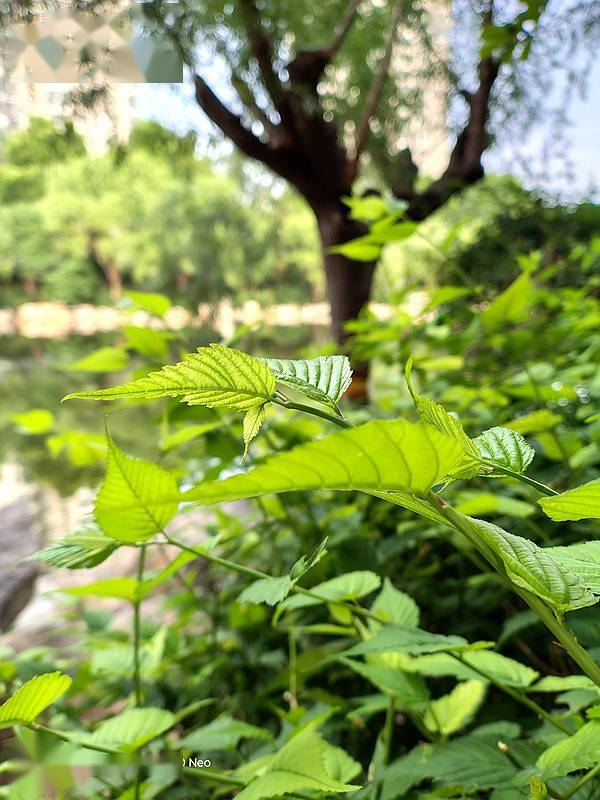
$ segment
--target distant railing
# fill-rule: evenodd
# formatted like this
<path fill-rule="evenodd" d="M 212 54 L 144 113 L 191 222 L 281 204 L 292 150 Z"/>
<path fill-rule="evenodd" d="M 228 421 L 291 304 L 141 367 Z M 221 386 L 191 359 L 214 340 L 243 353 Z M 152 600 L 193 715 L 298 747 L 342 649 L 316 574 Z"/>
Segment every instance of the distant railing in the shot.
<path fill-rule="evenodd" d="M 239 325 L 263 324 L 270 326 L 300 326 L 317 327 L 330 325 L 330 309 L 328 303 L 284 304 L 261 307 L 258 302 L 250 300 L 237 308 L 225 299 L 214 305 L 200 304 L 196 316 L 182 307 L 174 306 L 169 309 L 162 320 L 153 317 L 144 311 L 133 311 L 113 307 L 84 304 L 72 306 L 57 302 L 42 302 L 26 303 L 14 309 L 0 309 L 0 335 L 18 335 L 28 338 L 60 339 L 73 335 L 87 335 L 118 330 L 126 324 L 178 330 L 191 326 L 197 327 L 210 326 L 225 338 L 230 337 Z M 416 292 L 409 296 L 404 310 L 417 315 L 423 308 L 427 299 L 425 293 Z M 395 310 L 390 305 L 374 303 L 369 307 L 380 320 L 390 318 Z"/>

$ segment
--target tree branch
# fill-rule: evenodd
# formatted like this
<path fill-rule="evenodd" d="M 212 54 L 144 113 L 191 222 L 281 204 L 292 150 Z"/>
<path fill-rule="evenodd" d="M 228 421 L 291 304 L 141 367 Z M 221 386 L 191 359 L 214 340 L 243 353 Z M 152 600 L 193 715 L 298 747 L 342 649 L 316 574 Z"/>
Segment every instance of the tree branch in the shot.
<path fill-rule="evenodd" d="M 371 120 L 377 109 L 390 65 L 397 34 L 404 10 L 404 4 L 402 0 L 397 3 L 389 36 L 384 55 L 375 74 L 367 96 L 363 116 L 359 125 L 355 147 L 355 153 L 351 165 L 351 179 L 353 180 L 358 170 L 358 165 L 368 137 Z"/>
<path fill-rule="evenodd" d="M 327 58 L 327 62 L 331 61 L 336 55 L 343 43 L 352 25 L 360 0 L 349 0 L 348 4 L 344 13 L 334 30 L 334 37 L 329 47 L 325 48 L 324 53 Z"/>

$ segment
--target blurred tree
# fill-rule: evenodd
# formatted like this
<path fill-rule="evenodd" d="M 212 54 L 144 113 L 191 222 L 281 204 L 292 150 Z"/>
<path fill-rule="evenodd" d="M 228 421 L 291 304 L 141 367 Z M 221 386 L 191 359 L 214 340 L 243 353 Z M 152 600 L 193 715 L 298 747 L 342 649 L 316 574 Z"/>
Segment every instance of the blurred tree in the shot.
<path fill-rule="evenodd" d="M 59 127 L 49 120 L 41 117 L 32 117 L 29 122 L 28 128 L 23 131 L 13 134 L 8 140 L 5 147 L 5 158 L 8 164 L 19 166 L 45 166 L 53 162 L 61 162 L 70 158 L 84 155 L 86 151 L 83 139 L 74 129 L 72 122 L 66 121 Z"/>

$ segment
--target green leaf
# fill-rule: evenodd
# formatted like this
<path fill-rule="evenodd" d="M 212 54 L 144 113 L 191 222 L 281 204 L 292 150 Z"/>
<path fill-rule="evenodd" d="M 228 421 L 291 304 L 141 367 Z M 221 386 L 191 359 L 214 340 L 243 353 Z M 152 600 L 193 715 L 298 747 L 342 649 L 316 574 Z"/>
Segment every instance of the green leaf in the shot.
<path fill-rule="evenodd" d="M 294 583 L 296 582 L 313 567 L 320 562 L 323 557 L 327 554 L 326 546 L 329 537 L 325 537 L 315 550 L 307 556 L 308 555 L 302 555 L 294 564 L 290 572 L 290 577 Z"/>
<path fill-rule="evenodd" d="M 530 789 L 529 800 L 545 800 L 548 794 L 548 789 L 547 785 L 534 776 L 530 777 Z"/>
<path fill-rule="evenodd" d="M 600 541 L 595 540 L 564 546 L 545 548 L 546 552 L 556 561 L 578 577 L 581 582 L 591 591 L 596 594 L 600 594 Z"/>
<path fill-rule="evenodd" d="M 160 360 L 164 359 L 168 353 L 168 343 L 174 334 L 166 331 L 161 331 L 135 326 L 124 326 L 123 330 L 126 337 L 126 348 L 135 350 L 139 353 L 150 358 Z"/>
<path fill-rule="evenodd" d="M 53 542 L 47 547 L 33 554 L 29 559 L 34 559 L 58 568 L 77 569 L 94 567 L 106 560 L 118 547 L 114 540 L 105 536 L 101 530 L 94 526 L 90 526 Z"/>
<path fill-rule="evenodd" d="M 352 381 L 352 372 L 348 358 L 341 355 L 323 356 L 309 360 L 293 360 L 269 358 L 260 360 L 264 362 L 273 373 L 277 381 L 295 389 L 312 399 L 329 405 L 337 403 L 346 391 Z"/>
<path fill-rule="evenodd" d="M 220 750 L 235 749 L 242 739 L 257 739 L 268 740 L 272 738 L 271 734 L 265 729 L 228 716 L 222 716 L 205 725 L 190 732 L 178 743 L 178 747 L 187 748 L 200 753 L 213 750 Z"/>
<path fill-rule="evenodd" d="M 543 549 L 530 540 L 513 535 L 491 523 L 469 517 L 464 517 L 472 526 L 474 530 L 500 558 L 508 576 L 516 585 L 531 592 L 545 601 L 560 615 L 565 612 L 595 604 L 597 600 L 592 593 L 587 590 L 578 577 L 556 561 Z"/>
<path fill-rule="evenodd" d="M 133 308 L 144 310 L 156 316 L 163 317 L 168 310 L 172 305 L 170 299 L 164 295 L 159 293 L 128 291 L 125 296 L 131 303 Z"/>
<path fill-rule="evenodd" d="M 73 466 L 80 467 L 91 466 L 105 461 L 107 452 L 106 441 L 102 436 L 81 431 L 68 429 L 49 437 L 46 441 L 46 445 L 52 458 L 56 459 L 65 451 Z"/>
<path fill-rule="evenodd" d="M 261 800 L 261 798 L 283 795 L 302 790 L 314 790 L 326 793 L 350 792 L 361 787 L 334 780 L 326 770 L 325 754 L 328 745 L 314 730 L 307 728 L 300 732 L 289 741 L 269 760 L 263 773 L 250 782 L 237 796 L 238 800 Z"/>
<path fill-rule="evenodd" d="M 487 680 L 480 673 L 482 672 L 497 683 L 516 688 L 526 688 L 539 677 L 539 673 L 523 664 L 517 661 L 490 650 L 474 650 L 461 653 L 460 661 L 445 653 L 437 653 L 421 656 L 412 660 L 410 664 L 410 669 L 427 676 L 453 676 L 460 680 Z"/>
<path fill-rule="evenodd" d="M 389 578 L 385 578 L 383 587 L 369 610 L 384 621 L 394 623 L 409 628 L 414 628 L 418 626 L 420 613 L 415 601 L 408 595 L 396 589 Z M 381 626 L 371 619 L 368 624 L 373 631 Z"/>
<path fill-rule="evenodd" d="M 424 396 L 418 394 L 414 389 L 411 382 L 411 375 L 413 363 L 412 358 L 407 361 L 405 372 L 406 381 L 417 412 L 421 420 L 435 428 L 457 442 L 462 447 L 464 454 L 462 463 L 452 473 L 452 477 L 471 478 L 480 472 L 481 466 L 478 461 L 479 451 L 477 447 L 464 431 L 460 420 L 451 414 L 441 405 Z"/>
<path fill-rule="evenodd" d="M 33 678 L 20 687 L 0 708 L 0 729 L 33 722 L 44 710 L 64 694 L 70 688 L 72 681 L 70 677 L 57 671 L 40 675 Z"/>
<path fill-rule="evenodd" d="M 398 708 L 406 710 L 414 709 L 424 710 L 429 700 L 427 689 L 423 679 L 419 676 L 394 667 L 366 664 L 351 659 L 341 658 L 340 661 L 367 680 L 380 690 L 396 697 Z"/>
<path fill-rule="evenodd" d="M 369 235 L 365 235 L 343 244 L 328 248 L 328 252 L 342 255 L 351 260 L 363 262 L 368 262 L 378 260 L 381 250 L 381 244 L 373 237 Z"/>
<path fill-rule="evenodd" d="M 190 354 L 181 362 L 175 365 L 168 365 L 146 376 L 117 387 L 88 392 L 72 393 L 64 399 L 75 398 L 101 400 L 111 400 L 124 398 L 149 400 L 164 397 L 178 397 L 190 405 L 204 405 L 210 407 L 226 407 L 236 410 L 245 411 L 270 400 L 275 390 L 275 378 L 265 364 L 237 350 L 221 345 L 212 344 L 208 347 L 200 347 L 195 354 Z"/>
<path fill-rule="evenodd" d="M 38 408 L 40 409 L 31 409 L 27 411 L 14 413 L 10 415 L 10 420 L 19 427 L 19 432 L 29 435 L 38 435 L 48 433 L 54 426 L 55 419 L 53 414 L 46 409 Z"/>
<path fill-rule="evenodd" d="M 353 646 L 344 652 L 345 656 L 363 655 L 373 653 L 380 653 L 403 652 L 415 655 L 438 652 L 448 652 L 454 650 L 462 650 L 471 646 L 464 638 L 452 635 L 433 634 L 421 629 L 392 624 L 383 626 L 370 638 Z"/>
<path fill-rule="evenodd" d="M 546 780 L 556 777 L 564 776 L 576 770 L 585 769 L 595 766 L 600 760 L 600 720 L 592 720 L 584 725 L 575 734 L 560 741 L 542 753 L 535 765 L 542 771 L 542 779 Z"/>
<path fill-rule="evenodd" d="M 545 676 L 530 688 L 531 692 L 541 692 L 560 693 L 572 690 L 593 690 L 600 694 L 600 689 L 591 679 L 584 675 L 571 675 L 567 676 Z"/>
<path fill-rule="evenodd" d="M 459 496 L 454 506 L 455 510 L 463 514 L 481 516 L 509 516 L 522 519 L 526 519 L 534 514 L 536 510 L 532 504 L 511 497 L 493 494 L 489 492 L 463 492 Z"/>
<path fill-rule="evenodd" d="M 312 587 L 311 591 L 321 596 L 322 600 L 308 596 L 296 594 L 283 602 L 281 608 L 286 610 L 290 610 L 318 605 L 323 602 L 329 602 L 355 600 L 368 594 L 379 588 L 381 581 L 380 577 L 371 571 L 354 571 L 337 577 Z"/>
<path fill-rule="evenodd" d="M 270 577 L 258 580 L 251 584 L 238 596 L 238 603 L 250 603 L 259 604 L 264 603 L 273 606 L 285 599 L 289 593 L 293 585 L 289 576 L 281 577 Z"/>
<path fill-rule="evenodd" d="M 478 678 L 458 684 L 450 693 L 431 702 L 423 717 L 423 721 L 427 728 L 434 733 L 438 733 L 444 736 L 449 736 L 469 724 L 474 717 L 482 703 L 486 693 L 486 686 Z"/>
<path fill-rule="evenodd" d="M 497 296 L 487 309 L 482 313 L 480 319 L 489 330 L 495 330 L 513 322 L 517 322 L 527 317 L 536 297 L 536 287 L 527 273 L 523 272 L 504 292 Z"/>
<path fill-rule="evenodd" d="M 562 420 L 562 416 L 546 409 L 542 409 L 519 417 L 504 425 L 522 435 L 540 432 L 554 429 Z"/>
<path fill-rule="evenodd" d="M 507 428 L 499 426 L 487 430 L 473 440 L 479 451 L 481 458 L 491 462 L 496 465 L 510 469 L 515 472 L 524 473 L 536 453 L 518 432 Z M 502 473 L 490 472 L 487 476 L 496 477 Z"/>
<path fill-rule="evenodd" d="M 600 478 L 557 495 L 541 498 L 538 502 L 546 514 L 555 521 L 562 521 L 577 520 L 589 518 L 600 519 Z"/>
<path fill-rule="evenodd" d="M 180 446 L 221 427 L 222 423 L 218 421 L 213 422 L 187 425 L 161 439 L 160 444 L 161 450 L 168 451 L 176 447 Z"/>
<path fill-rule="evenodd" d="M 178 501 L 172 499 L 157 503 L 155 499 L 162 496 L 176 498 L 179 492 L 176 481 L 170 473 L 153 463 L 128 456 L 118 448 L 107 430 L 108 454 L 108 462 L 106 474 L 96 499 L 95 508 L 96 520 L 108 537 L 127 542 L 144 542 L 164 528 L 178 510 Z"/>
<path fill-rule="evenodd" d="M 397 492 L 395 499 L 400 505 L 404 504 L 403 492 L 424 505 L 428 505 L 420 498 L 414 497 L 414 493 L 423 493 L 442 480 L 462 462 L 464 450 L 459 442 L 423 423 L 412 424 L 404 420 L 390 421 L 373 421 L 359 427 L 330 435 L 323 439 L 300 445 L 288 452 L 275 455 L 248 473 L 199 485 L 185 494 L 184 498 L 207 504 L 288 491 L 319 489 L 360 490 L 377 494 L 384 491 Z M 389 497 L 394 503 L 394 494 Z"/>
<path fill-rule="evenodd" d="M 469 735 L 453 741 L 433 746 L 431 753 L 423 767 L 423 776 L 443 781 L 445 785 L 458 785 L 464 790 L 495 788 L 498 784 L 509 782 L 517 774 L 517 768 L 504 753 L 499 750 L 496 736 L 483 736 Z"/>
<path fill-rule="evenodd" d="M 265 408 L 266 404 L 251 408 L 245 413 L 243 421 L 243 433 L 244 449 L 243 458 L 247 455 L 249 444 L 258 434 L 263 424 L 265 417 Z"/>
<path fill-rule="evenodd" d="M 81 741 L 85 743 L 115 748 L 127 752 L 137 751 L 151 740 L 158 737 L 176 724 L 176 716 L 165 709 L 149 707 L 128 709 L 108 720 L 103 721 L 90 736 Z"/>
<path fill-rule="evenodd" d="M 129 602 L 135 602 L 138 598 L 138 591 L 139 583 L 136 578 L 128 577 L 117 577 L 100 580 L 83 586 L 78 586 L 60 589 L 62 593 L 78 597 L 92 597 L 113 598 L 125 600 Z"/>
<path fill-rule="evenodd" d="M 112 347 L 103 347 L 70 365 L 69 369 L 74 371 L 105 372 L 117 372 L 123 370 L 127 367 L 129 360 L 127 353 L 124 349 Z"/>

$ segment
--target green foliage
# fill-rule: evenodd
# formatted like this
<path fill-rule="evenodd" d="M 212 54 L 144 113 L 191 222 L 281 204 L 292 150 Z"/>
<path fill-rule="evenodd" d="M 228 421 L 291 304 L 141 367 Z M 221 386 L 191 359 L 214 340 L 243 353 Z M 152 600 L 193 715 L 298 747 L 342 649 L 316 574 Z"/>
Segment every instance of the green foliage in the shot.
<path fill-rule="evenodd" d="M 309 360 L 263 359 L 275 376 L 278 382 L 295 389 L 310 398 L 322 403 L 335 405 L 342 397 L 350 385 L 352 378 L 352 372 L 348 358 L 343 356 L 327 356 Z"/>
<path fill-rule="evenodd" d="M 600 479 L 598 479 L 555 496 L 540 499 L 539 503 L 548 516 L 555 521 L 576 520 L 587 518 L 600 518 Z"/>
<path fill-rule="evenodd" d="M 59 162 L 85 154 L 85 146 L 82 137 L 76 133 L 71 122 L 66 122 L 62 130 L 57 127 L 52 121 L 39 117 L 32 117 L 26 130 L 14 134 L 9 139 L 5 148 L 5 156 L 8 163 L 19 167 L 44 167 L 53 162 Z"/>
<path fill-rule="evenodd" d="M 36 676 L 26 683 L 13 695 L 0 706 L 0 727 L 4 728 L 20 724 L 26 724 L 32 722 L 49 706 L 64 694 L 68 689 L 72 682 L 70 677 L 59 672 L 54 672 Z"/>

